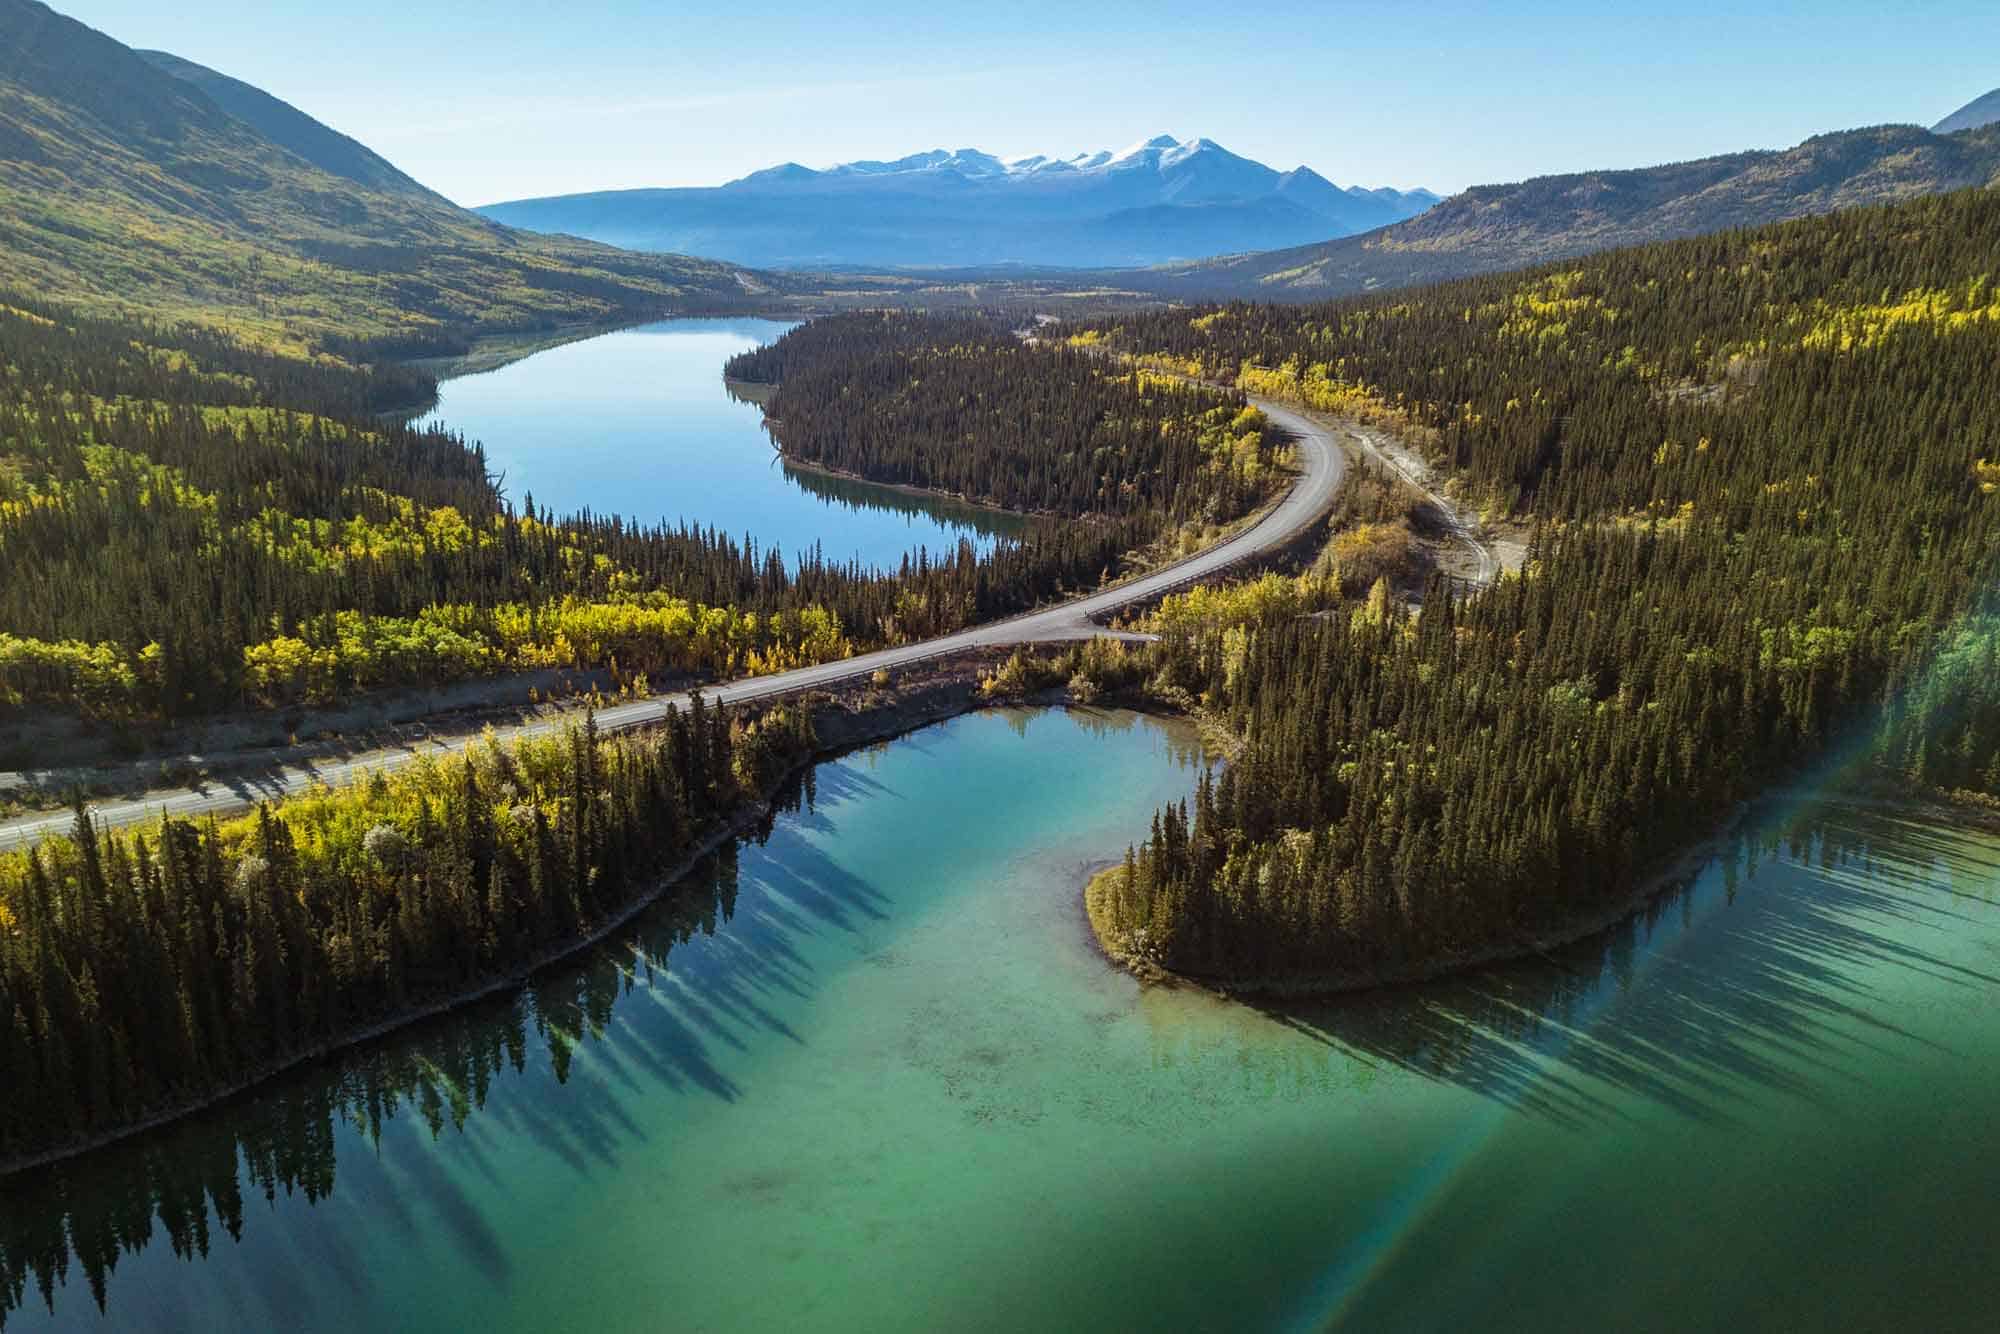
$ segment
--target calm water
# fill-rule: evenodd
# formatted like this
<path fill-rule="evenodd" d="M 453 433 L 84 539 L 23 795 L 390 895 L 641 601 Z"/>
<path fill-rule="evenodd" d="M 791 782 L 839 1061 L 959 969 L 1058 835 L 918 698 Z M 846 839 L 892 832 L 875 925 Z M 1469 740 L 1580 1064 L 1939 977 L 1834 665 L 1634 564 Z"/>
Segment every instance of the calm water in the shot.
<path fill-rule="evenodd" d="M 646 524 L 685 521 L 799 555 L 820 543 L 828 559 L 891 567 L 916 548 L 953 551 L 962 538 L 989 549 L 995 536 L 1023 531 L 1018 517 L 874 486 L 794 472 L 775 454 L 756 405 L 730 395 L 720 373 L 729 356 L 776 339 L 790 323 L 738 318 L 675 320 L 599 336 L 540 352 L 500 369 L 444 382 L 436 408 L 421 421 L 441 423 L 484 445 L 493 471 L 505 474 L 505 491 L 517 505 L 531 495 L 538 509 L 620 515 Z"/>
<path fill-rule="evenodd" d="M 1125 714 L 996 712 L 970 716 L 817 770 L 816 799 L 595 958 L 546 978 L 525 997 L 435 1024 L 58 1177 L 5 1183 L 0 1228 L 15 1328 L 835 1329 L 1988 1329 L 1999 1299 L 2000 1167 L 1994 1095 L 2000 1072 L 2000 841 L 1844 807 L 1790 811 L 1761 825 L 1644 920 L 1559 958 L 1454 984 L 1278 1014 L 1134 983 L 1092 954 L 1076 906 L 1084 866 L 1143 834 L 1156 803 L 1189 793 L 1196 774 L 1184 732 Z M 68 1256 L 49 1318 L 27 1263 Z"/>

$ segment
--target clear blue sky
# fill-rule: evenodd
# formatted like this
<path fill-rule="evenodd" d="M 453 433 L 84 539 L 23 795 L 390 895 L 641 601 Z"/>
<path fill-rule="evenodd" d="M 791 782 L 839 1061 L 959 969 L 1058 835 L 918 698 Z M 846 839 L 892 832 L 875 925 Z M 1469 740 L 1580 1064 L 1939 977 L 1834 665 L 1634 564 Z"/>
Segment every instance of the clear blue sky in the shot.
<path fill-rule="evenodd" d="M 1886 122 L 1931 123 L 2000 82 L 2000 2 L 1696 4 L 1630 17 L 1611 4 L 1132 4 L 1091 0 L 962 5 L 946 0 L 767 0 L 719 5 L 606 0 L 419 1 L 55 0 L 55 7 L 131 45 L 164 48 L 258 85 L 367 143 L 416 177 L 462 203 L 600 188 L 717 183 L 787 159 L 814 165 L 948 146 L 1067 155 L 1165 134 L 1208 137 L 1282 169 L 1303 163 L 1342 184 L 1458 187 L 1566 170 L 1642 165 L 1744 148 L 1787 146 L 1815 132 Z"/>

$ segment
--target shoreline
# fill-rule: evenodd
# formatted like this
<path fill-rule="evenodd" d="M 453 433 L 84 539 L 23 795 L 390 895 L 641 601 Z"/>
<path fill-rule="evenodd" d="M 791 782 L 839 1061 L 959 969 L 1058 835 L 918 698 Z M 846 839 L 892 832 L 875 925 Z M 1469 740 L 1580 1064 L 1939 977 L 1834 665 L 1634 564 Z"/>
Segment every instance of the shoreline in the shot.
<path fill-rule="evenodd" d="M 1430 983 L 1494 967 L 1523 963 L 1606 933 L 1626 921 L 1717 857 L 1759 809 L 1807 795 L 1785 782 L 1735 806 L 1712 832 L 1691 844 L 1660 869 L 1641 879 L 1630 891 L 1567 923 L 1476 949 L 1397 966 L 1262 978 L 1237 978 L 1177 972 L 1131 952 L 1112 940 L 1102 921 L 1101 898 L 1122 868 L 1117 862 L 1102 863 L 1091 872 L 1080 893 L 1094 946 L 1106 961 L 1149 984 L 1193 987 L 1220 998 L 1248 1003 L 1254 1000 L 1306 1001 Z M 1816 801 L 2000 834 L 2000 804 L 1989 804 L 1977 794 L 1957 795 L 1932 790 L 1889 796 L 1863 782 L 1809 793 Z"/>
<path fill-rule="evenodd" d="M 856 472 L 795 458 L 786 453 L 773 434 L 772 451 L 786 467 L 828 478 L 837 478 L 842 482 L 856 482 L 905 496 L 915 496 L 931 502 L 949 502 L 978 512 L 1023 520 L 1035 518 L 1052 518 L 1085 524 L 1101 517 L 1094 514 L 1059 514 L 1054 510 L 1014 510 L 988 500 L 977 500 L 963 493 L 934 486 L 917 486 L 911 482 L 882 482 Z M 767 415 L 763 423 L 770 427 L 770 419 Z M 732 384 L 743 384 L 738 380 L 732 380 Z"/>
<path fill-rule="evenodd" d="M 1237 978 L 1178 972 L 1138 956 L 1112 940 L 1102 921 L 1101 900 L 1113 876 L 1122 874 L 1122 865 L 1112 864 L 1093 874 L 1081 891 L 1092 936 L 1102 957 L 1146 983 L 1189 986 L 1227 1000 L 1313 1000 L 1433 982 L 1487 968 L 1525 962 L 1603 934 L 1627 920 L 1715 857 L 1768 795 L 1755 802 L 1740 802 L 1712 831 L 1674 857 L 1666 866 L 1641 879 L 1630 891 L 1566 923 L 1528 935 L 1477 948 L 1401 965 L 1262 978 Z"/>
<path fill-rule="evenodd" d="M 649 886 L 576 937 L 552 944 L 507 971 L 448 994 L 426 998 L 412 1006 L 263 1065 L 226 1085 L 138 1120 L 66 1143 L 0 1161 L 0 1179 L 53 1165 L 153 1131 L 253 1092 L 257 1087 L 308 1064 L 525 985 L 532 977 L 602 942 L 681 885 L 705 858 L 775 815 L 777 796 L 803 773 L 818 764 L 984 708 L 1013 704 L 1055 706 L 1067 700 L 1059 689 L 1015 699 L 987 699 L 979 689 L 979 670 L 992 654 L 976 654 L 947 665 L 937 675 L 891 690 L 886 704 L 872 702 L 872 691 L 857 708 L 835 691 L 813 705 L 815 729 L 824 727 L 819 744 L 774 781 L 768 791 L 755 795 L 651 880 Z"/>
<path fill-rule="evenodd" d="M 1009 508 L 989 500 L 976 499 L 962 493 L 912 484 L 881 481 L 853 471 L 799 459 L 784 450 L 773 431 L 773 451 L 784 466 L 798 471 L 855 483 L 935 502 L 945 501 L 984 513 L 1024 520 L 1047 519 L 1086 523 L 1100 520 L 1102 516 L 1089 514 L 1071 516 L 1047 509 L 1025 510 Z M 771 420 L 767 415 L 764 423 L 769 427 Z"/>
<path fill-rule="evenodd" d="M 1923 788 L 1895 792 L 1873 782 L 1862 782 L 1843 790 L 1816 794 L 1817 798 L 1886 814 L 1921 817 L 1936 823 L 1954 823 L 2000 836 L 2000 800 L 1980 793 Z M 1796 789 L 1787 787 L 1768 792 L 1770 799 L 1802 796 Z"/>
<path fill-rule="evenodd" d="M 464 331 L 467 348 L 465 352 L 382 358 L 382 363 L 406 366 L 429 376 L 437 386 L 424 399 L 382 407 L 375 414 L 378 418 L 409 421 L 436 409 L 441 399 L 438 390 L 446 381 L 489 373 L 538 353 L 583 340 L 669 320 L 746 318 L 800 321 L 810 317 L 779 304 L 777 312 L 761 308 L 664 310 L 648 315 L 627 314 L 537 327 L 498 328 L 482 331 L 476 328 Z"/>
<path fill-rule="evenodd" d="M 532 977 L 601 943 L 676 889 L 708 857 L 775 815 L 778 795 L 811 767 L 983 709 L 1001 707 L 1079 707 L 1065 686 L 1057 685 L 1011 697 L 988 697 L 981 688 L 982 670 L 1004 660 L 1008 650 L 992 649 L 943 662 L 931 676 L 882 689 L 851 682 L 824 692 L 811 704 L 819 744 L 657 875 L 646 888 L 574 939 L 552 943 L 527 961 L 460 991 L 431 998 L 258 1068 L 227 1086 L 134 1122 L 69 1143 L 0 1162 L 0 1179 L 76 1158 L 225 1104 L 306 1065 L 524 986 Z M 1090 862 L 1077 900 L 1090 942 L 1104 961 L 1149 985 L 1191 987 L 1228 1002 L 1305 1001 L 1429 983 L 1489 968 L 1526 962 L 1610 931 L 1717 856 L 1757 809 L 1797 794 L 1790 785 L 1776 785 L 1754 800 L 1739 802 L 1712 830 L 1621 896 L 1570 922 L 1524 937 L 1402 966 L 1259 979 L 1218 977 L 1174 971 L 1116 944 L 1102 922 L 1102 896 L 1123 865 L 1110 858 Z M 1963 822 L 2000 835 L 2000 807 L 1931 792 L 1889 798 L 1861 786 L 1815 794 L 1817 798 L 1881 812 Z M 1178 718 L 1200 727 L 1202 719 L 1155 697 L 1116 692 L 1091 706 L 1126 708 L 1154 718 Z"/>

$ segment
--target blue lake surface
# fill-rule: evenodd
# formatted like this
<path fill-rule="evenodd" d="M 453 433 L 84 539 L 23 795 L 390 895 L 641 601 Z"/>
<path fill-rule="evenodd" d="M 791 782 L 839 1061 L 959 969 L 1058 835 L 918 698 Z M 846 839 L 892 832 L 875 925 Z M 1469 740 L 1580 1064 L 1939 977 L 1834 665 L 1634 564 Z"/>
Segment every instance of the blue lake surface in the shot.
<path fill-rule="evenodd" d="M 645 525 L 686 522 L 798 556 L 818 545 L 828 560 L 892 568 L 918 547 L 948 553 L 963 539 L 989 550 L 996 537 L 1025 530 L 1021 517 L 790 468 L 774 450 L 758 406 L 731 393 L 721 374 L 729 356 L 779 338 L 792 325 L 767 319 L 676 319 L 597 336 L 532 354 L 503 368 L 444 381 L 436 407 L 419 421 L 444 425 L 483 445 L 492 468 L 517 506 L 531 496 L 539 512 L 615 514 Z"/>

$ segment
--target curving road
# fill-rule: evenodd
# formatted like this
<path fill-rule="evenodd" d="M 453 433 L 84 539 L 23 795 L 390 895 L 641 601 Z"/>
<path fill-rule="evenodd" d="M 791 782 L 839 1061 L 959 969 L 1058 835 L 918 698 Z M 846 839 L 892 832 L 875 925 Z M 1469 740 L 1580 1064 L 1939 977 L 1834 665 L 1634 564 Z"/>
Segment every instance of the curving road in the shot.
<path fill-rule="evenodd" d="M 1182 561 L 1058 605 L 927 640 L 800 669 L 705 687 L 702 693 L 711 702 L 738 703 L 831 684 L 871 673 L 977 648 L 1084 639 L 1103 633 L 1093 620 L 1214 574 L 1239 561 L 1283 546 L 1326 512 L 1345 477 L 1345 460 L 1327 428 L 1271 401 L 1250 399 L 1296 440 L 1301 476 L 1283 500 L 1250 529 Z M 376 770 L 393 768 L 424 753 L 452 753 L 481 733 L 442 736 L 420 746 L 380 750 L 338 762 L 290 766 L 245 778 L 212 781 L 203 788 L 167 791 L 91 805 L 92 816 L 101 826 L 123 825 L 167 813 L 184 818 L 232 811 L 318 783 L 339 786 Z M 632 729 L 662 720 L 670 703 L 685 709 L 688 695 L 658 696 L 600 709 L 596 721 L 606 731 Z M 32 815 L 0 822 L 0 849 L 22 845 L 71 828 L 74 817 L 66 813 Z M 509 741 L 561 731 L 580 710 L 494 730 L 500 740 Z"/>

